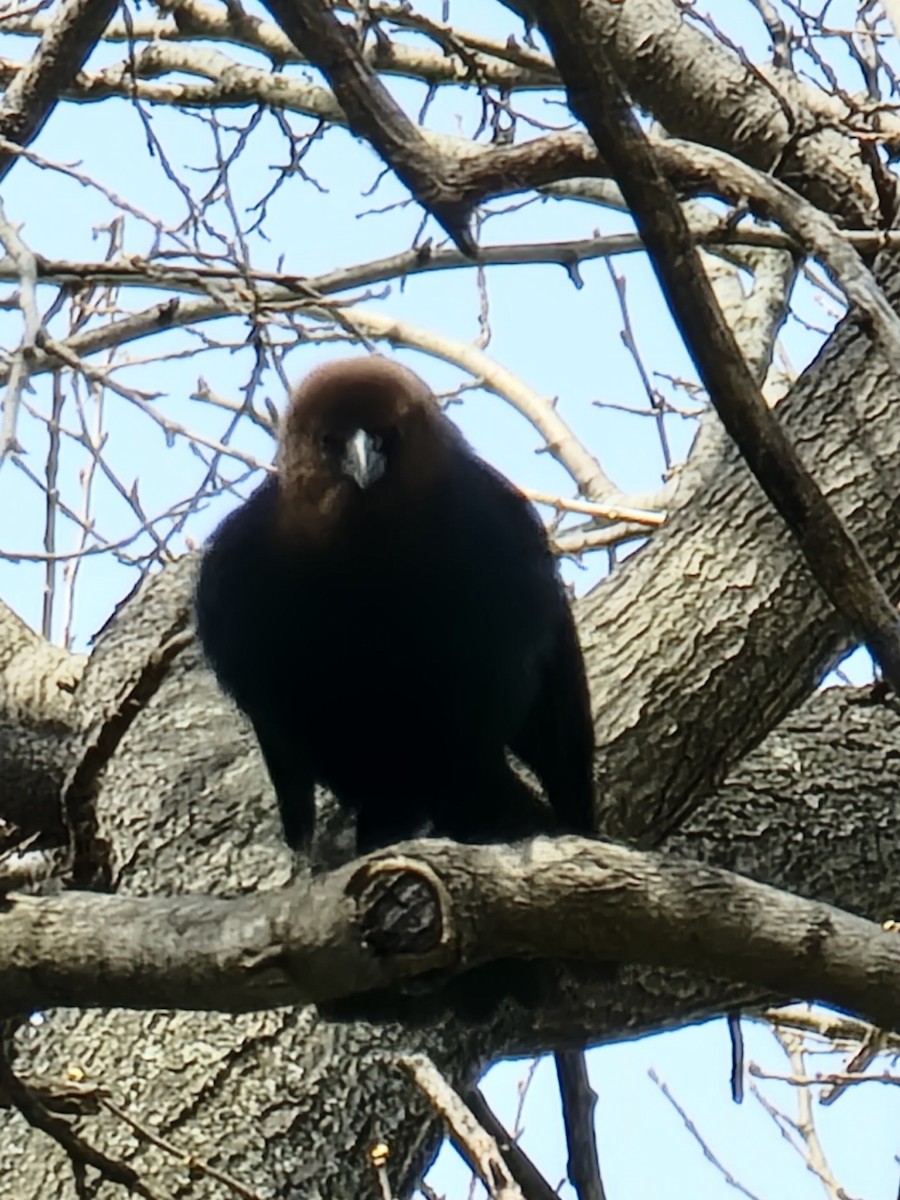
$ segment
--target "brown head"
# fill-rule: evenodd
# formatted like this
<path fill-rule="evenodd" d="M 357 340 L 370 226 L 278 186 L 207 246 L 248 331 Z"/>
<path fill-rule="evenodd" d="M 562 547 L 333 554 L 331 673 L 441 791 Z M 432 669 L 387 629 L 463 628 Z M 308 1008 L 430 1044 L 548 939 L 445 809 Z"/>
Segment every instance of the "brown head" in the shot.
<path fill-rule="evenodd" d="M 439 484 L 444 467 L 461 444 L 461 436 L 443 415 L 428 385 L 411 370 L 376 355 L 328 364 L 316 369 L 294 390 L 282 426 L 277 464 L 283 528 L 312 537 L 330 530 L 346 516 L 359 509 L 388 514 L 393 507 L 408 507 Z"/>

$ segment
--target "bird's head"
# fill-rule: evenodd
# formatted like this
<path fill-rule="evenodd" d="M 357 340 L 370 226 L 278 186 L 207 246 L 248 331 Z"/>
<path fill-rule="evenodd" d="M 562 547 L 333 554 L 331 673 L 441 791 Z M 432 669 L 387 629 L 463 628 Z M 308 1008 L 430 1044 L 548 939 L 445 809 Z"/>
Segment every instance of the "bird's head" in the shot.
<path fill-rule="evenodd" d="M 294 391 L 282 427 L 278 462 L 279 490 L 284 518 L 291 526 L 323 531 L 355 511 L 378 512 L 400 502 L 411 504 L 438 481 L 446 443 L 456 438 L 454 427 L 446 420 L 428 386 L 413 371 L 378 356 L 329 364 L 315 370 Z"/>

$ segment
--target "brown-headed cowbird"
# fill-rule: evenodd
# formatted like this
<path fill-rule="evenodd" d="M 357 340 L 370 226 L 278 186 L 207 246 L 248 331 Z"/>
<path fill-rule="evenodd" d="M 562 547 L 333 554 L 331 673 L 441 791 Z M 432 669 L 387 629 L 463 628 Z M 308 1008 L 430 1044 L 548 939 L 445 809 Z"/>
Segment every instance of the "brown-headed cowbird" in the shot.
<path fill-rule="evenodd" d="M 276 472 L 214 532 L 201 564 L 196 601 L 199 636 L 215 673 L 254 726 L 278 799 L 286 840 L 294 848 L 307 844 L 314 828 L 314 783 L 326 785 L 357 817 L 357 846 L 362 853 L 422 831 L 463 841 L 513 840 L 543 828 L 588 834 L 593 827 L 592 726 L 584 669 L 573 620 L 542 525 L 526 498 L 474 453 L 417 374 L 378 356 L 344 361 L 317 368 L 294 392 L 282 426 Z M 532 769 L 546 790 L 553 818 L 506 761 L 507 747 Z"/>

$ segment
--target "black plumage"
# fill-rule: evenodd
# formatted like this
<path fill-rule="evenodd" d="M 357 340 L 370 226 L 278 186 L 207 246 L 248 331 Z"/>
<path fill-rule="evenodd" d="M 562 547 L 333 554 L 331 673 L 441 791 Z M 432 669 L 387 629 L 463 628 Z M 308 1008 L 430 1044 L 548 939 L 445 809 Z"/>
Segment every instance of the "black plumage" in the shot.
<path fill-rule="evenodd" d="M 428 830 L 463 841 L 513 840 L 542 828 L 589 834 L 593 826 L 592 727 L 584 668 L 570 609 L 541 523 L 527 500 L 473 452 L 418 375 L 380 357 L 329 364 L 313 372 L 294 392 L 282 425 L 277 471 L 214 532 L 201 563 L 196 602 L 199 636 L 218 679 L 253 723 L 280 805 L 286 839 L 295 848 L 307 843 L 314 829 L 314 783 L 325 784 L 357 817 L 357 845 L 362 852 Z M 553 818 L 508 764 L 506 747 L 531 768 L 545 788 Z"/>

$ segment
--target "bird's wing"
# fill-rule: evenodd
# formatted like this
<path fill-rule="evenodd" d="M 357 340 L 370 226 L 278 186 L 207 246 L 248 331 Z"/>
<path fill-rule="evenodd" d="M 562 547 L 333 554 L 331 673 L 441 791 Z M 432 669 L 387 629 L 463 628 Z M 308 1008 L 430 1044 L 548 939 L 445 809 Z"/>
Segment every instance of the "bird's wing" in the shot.
<path fill-rule="evenodd" d="M 560 586 L 560 610 L 556 636 L 539 667 L 538 685 L 533 702 L 509 748 L 535 772 L 543 784 L 549 801 L 563 830 L 574 833 L 589 834 L 595 829 L 593 769 L 594 736 L 589 694 L 575 622 Z"/>
<path fill-rule="evenodd" d="M 468 504 L 476 506 L 473 521 L 495 521 L 496 544 L 506 548 L 506 556 L 496 559 L 492 569 L 513 572 L 525 583 L 520 573 L 522 561 L 529 563 L 527 585 L 543 594 L 541 612 L 546 624 L 534 643 L 541 648 L 535 667 L 537 682 L 534 699 L 509 748 L 540 778 L 560 826 L 569 832 L 587 834 L 595 829 L 593 767 L 594 738 L 590 701 L 583 660 L 573 616 L 549 546 L 544 525 L 531 503 L 499 472 L 473 455 L 464 482 L 468 492 Z"/>
<path fill-rule="evenodd" d="M 250 712 L 260 701 L 260 683 L 272 654 L 267 642 L 272 627 L 262 619 L 272 603 L 271 582 L 266 580 L 267 568 L 263 533 L 270 520 L 275 491 L 267 480 L 240 508 L 233 511 L 218 528 L 207 546 L 201 560 L 195 594 L 195 611 L 198 633 L 204 652 L 220 683 L 244 711 Z"/>
<path fill-rule="evenodd" d="M 269 724 L 264 716 L 250 717 L 276 795 L 285 841 L 292 850 L 309 850 L 315 825 L 315 798 L 314 781 L 298 739 L 286 737 L 283 728 Z"/>
<path fill-rule="evenodd" d="M 265 531 L 271 527 L 275 485 L 268 480 L 218 528 L 201 561 L 195 597 L 197 625 L 202 646 L 219 682 L 251 721 L 277 797 L 286 839 L 293 849 L 308 844 L 314 825 L 314 785 L 301 740 L 291 726 L 293 690 L 301 685 L 285 663 L 287 648 L 279 642 L 279 633 L 291 628 L 278 610 L 288 591 L 267 556 Z"/>

